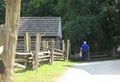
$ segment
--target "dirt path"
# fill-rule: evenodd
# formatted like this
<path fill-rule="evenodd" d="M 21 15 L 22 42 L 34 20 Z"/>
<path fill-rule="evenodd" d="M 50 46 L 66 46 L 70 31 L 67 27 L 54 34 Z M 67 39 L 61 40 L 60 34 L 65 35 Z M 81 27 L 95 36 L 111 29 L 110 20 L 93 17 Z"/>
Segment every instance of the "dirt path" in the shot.
<path fill-rule="evenodd" d="M 120 60 L 110 60 L 112 61 L 108 61 L 94 62 L 90 62 L 86 63 L 78 64 L 69 68 L 69 70 L 65 72 L 63 76 L 61 76 L 59 81 L 57 82 L 120 82 Z"/>

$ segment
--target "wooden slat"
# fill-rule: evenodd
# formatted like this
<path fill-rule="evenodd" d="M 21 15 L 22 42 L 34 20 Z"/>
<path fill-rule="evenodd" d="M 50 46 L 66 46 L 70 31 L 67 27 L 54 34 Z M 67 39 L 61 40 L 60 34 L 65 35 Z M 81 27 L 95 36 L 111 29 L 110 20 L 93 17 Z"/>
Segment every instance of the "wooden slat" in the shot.
<path fill-rule="evenodd" d="M 15 62 L 27 62 L 27 60 L 25 59 L 15 59 Z"/>
<path fill-rule="evenodd" d="M 63 55 L 65 53 L 55 52 L 54 53 L 54 54 L 61 55 Z"/>
<path fill-rule="evenodd" d="M 38 57 L 39 59 L 46 58 L 50 57 L 50 55 L 43 55 L 45 56 L 40 56 Z"/>
<path fill-rule="evenodd" d="M 42 59 L 38 60 L 39 62 L 44 61 L 49 61 L 49 59 Z"/>
<path fill-rule="evenodd" d="M 32 52 L 28 53 L 24 53 L 16 52 L 17 55 L 33 55 L 33 53 Z"/>
<path fill-rule="evenodd" d="M 64 53 L 64 50 L 57 49 L 53 49 L 55 50 L 53 51 L 60 52 Z"/>
<path fill-rule="evenodd" d="M 50 54 L 50 51 L 41 51 L 43 52 L 39 52 L 38 55 Z"/>

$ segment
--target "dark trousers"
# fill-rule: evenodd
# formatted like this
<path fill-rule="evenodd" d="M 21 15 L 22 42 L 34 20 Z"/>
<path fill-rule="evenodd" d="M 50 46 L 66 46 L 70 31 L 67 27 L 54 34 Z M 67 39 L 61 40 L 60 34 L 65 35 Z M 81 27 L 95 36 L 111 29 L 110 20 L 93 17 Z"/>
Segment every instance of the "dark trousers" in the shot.
<path fill-rule="evenodd" d="M 82 60 L 84 61 L 88 61 L 88 51 L 82 51 Z"/>

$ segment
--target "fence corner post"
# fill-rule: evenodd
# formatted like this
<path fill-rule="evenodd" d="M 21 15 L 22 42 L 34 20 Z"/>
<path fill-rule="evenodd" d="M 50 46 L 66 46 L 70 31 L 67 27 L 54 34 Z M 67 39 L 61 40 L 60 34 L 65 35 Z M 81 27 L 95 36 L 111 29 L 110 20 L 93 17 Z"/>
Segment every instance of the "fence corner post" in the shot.
<path fill-rule="evenodd" d="M 68 38 L 67 43 L 67 49 L 66 47 L 67 50 L 66 55 L 66 59 L 64 60 L 68 61 L 69 60 L 70 48 L 70 40 Z"/>
<path fill-rule="evenodd" d="M 52 38 L 52 44 L 51 55 L 51 65 L 53 63 L 54 59 L 54 52 L 55 42 Z"/>
<path fill-rule="evenodd" d="M 33 69 L 35 69 L 37 71 L 39 63 L 38 56 L 39 51 L 40 53 L 40 45 L 41 37 L 39 33 L 38 34 L 37 32 L 36 37 L 35 49 L 34 58 L 33 62 L 34 61 Z"/>

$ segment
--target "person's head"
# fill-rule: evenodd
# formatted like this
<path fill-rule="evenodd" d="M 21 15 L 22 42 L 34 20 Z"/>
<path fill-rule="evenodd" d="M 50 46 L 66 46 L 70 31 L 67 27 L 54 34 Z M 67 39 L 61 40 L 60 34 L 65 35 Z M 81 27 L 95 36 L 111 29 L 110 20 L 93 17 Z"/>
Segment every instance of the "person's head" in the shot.
<path fill-rule="evenodd" d="M 82 43 L 86 44 L 88 42 L 85 41 Z"/>

